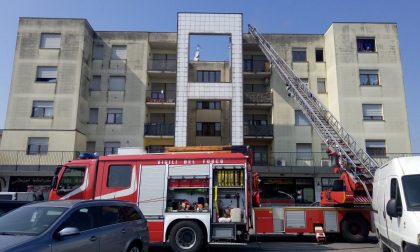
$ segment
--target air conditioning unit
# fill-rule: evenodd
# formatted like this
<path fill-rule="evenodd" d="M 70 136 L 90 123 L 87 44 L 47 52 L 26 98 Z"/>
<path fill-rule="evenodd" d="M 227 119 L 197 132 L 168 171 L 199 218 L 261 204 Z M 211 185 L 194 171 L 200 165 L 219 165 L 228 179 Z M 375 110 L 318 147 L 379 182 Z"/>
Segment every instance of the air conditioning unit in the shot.
<path fill-rule="evenodd" d="M 321 166 L 323 167 L 327 167 L 331 166 L 331 160 L 326 160 L 328 159 L 324 160 L 321 160 Z"/>
<path fill-rule="evenodd" d="M 276 163 L 277 166 L 286 166 L 286 160 L 280 159 L 281 160 L 277 160 Z"/>

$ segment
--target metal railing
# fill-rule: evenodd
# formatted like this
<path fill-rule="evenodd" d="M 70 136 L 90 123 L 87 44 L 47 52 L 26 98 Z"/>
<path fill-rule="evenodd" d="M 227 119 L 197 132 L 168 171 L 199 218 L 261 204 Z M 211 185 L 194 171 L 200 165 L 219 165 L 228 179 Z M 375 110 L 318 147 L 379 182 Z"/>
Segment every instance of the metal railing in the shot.
<path fill-rule="evenodd" d="M 175 129 L 175 125 L 173 124 L 168 124 L 152 123 L 148 123 L 150 124 L 145 124 L 144 131 L 144 135 L 147 136 L 174 136 Z"/>
<path fill-rule="evenodd" d="M 148 65 L 148 69 L 152 71 L 176 71 L 177 67 L 177 61 L 176 59 L 162 60 L 154 59 L 150 59 Z"/>
<path fill-rule="evenodd" d="M 273 126 L 272 124 L 262 125 L 256 125 L 244 124 L 244 136 L 273 136 Z"/>
<path fill-rule="evenodd" d="M 245 103 L 264 104 L 272 104 L 273 99 L 272 98 L 272 93 L 270 92 L 244 92 L 243 98 L 243 102 Z"/>
<path fill-rule="evenodd" d="M 175 103 L 176 97 L 176 91 L 174 90 L 146 90 L 146 102 L 151 103 Z"/>
<path fill-rule="evenodd" d="M 76 159 L 81 152 L 75 151 L 52 151 L 42 152 L 38 154 L 34 153 L 28 154 L 28 151 L 11 151 L 5 150 L 0 152 L 0 168 L 6 166 L 11 168 L 15 167 L 16 168 L 20 166 L 38 166 L 59 165 L 64 163 L 70 160 Z"/>

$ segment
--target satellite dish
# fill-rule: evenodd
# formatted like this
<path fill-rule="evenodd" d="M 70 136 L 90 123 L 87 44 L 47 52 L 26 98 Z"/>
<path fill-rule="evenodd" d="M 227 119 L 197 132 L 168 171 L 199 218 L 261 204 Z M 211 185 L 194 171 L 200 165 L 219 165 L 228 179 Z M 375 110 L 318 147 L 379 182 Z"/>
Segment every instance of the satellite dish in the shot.
<path fill-rule="evenodd" d="M 193 61 L 197 62 L 200 61 L 200 45 L 197 45 L 197 46 L 194 56 Z"/>

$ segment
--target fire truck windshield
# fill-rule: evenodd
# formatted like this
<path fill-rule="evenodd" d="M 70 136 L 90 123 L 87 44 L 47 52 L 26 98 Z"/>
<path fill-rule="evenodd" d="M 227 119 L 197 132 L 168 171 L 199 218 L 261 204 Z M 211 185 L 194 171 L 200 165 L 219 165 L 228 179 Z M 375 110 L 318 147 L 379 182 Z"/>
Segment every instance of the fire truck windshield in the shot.
<path fill-rule="evenodd" d="M 60 181 L 59 182 L 57 190 L 57 194 L 62 195 L 64 195 L 77 188 L 81 186 L 83 183 L 85 176 L 86 171 L 86 167 L 74 167 L 66 166 Z"/>

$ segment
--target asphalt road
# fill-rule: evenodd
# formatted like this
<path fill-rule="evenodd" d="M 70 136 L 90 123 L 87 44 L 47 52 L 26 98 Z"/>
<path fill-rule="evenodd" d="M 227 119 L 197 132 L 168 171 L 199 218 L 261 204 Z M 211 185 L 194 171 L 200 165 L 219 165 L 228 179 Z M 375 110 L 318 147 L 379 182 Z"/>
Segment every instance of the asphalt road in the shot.
<path fill-rule="evenodd" d="M 325 244 L 316 244 L 314 235 L 306 235 L 302 236 L 292 235 L 285 235 L 280 237 L 272 237 L 260 238 L 256 241 L 253 241 L 244 246 L 228 246 L 212 245 L 202 251 L 206 252 L 247 252 L 268 251 L 272 252 L 281 251 L 302 251 L 309 252 L 314 251 L 318 252 L 323 251 L 338 251 L 371 252 L 379 252 L 379 248 L 377 244 L 377 240 L 375 236 L 371 235 L 366 243 L 348 243 L 335 239 L 330 239 L 330 241 Z M 171 252 L 170 248 L 161 246 L 152 246 L 148 252 Z"/>

